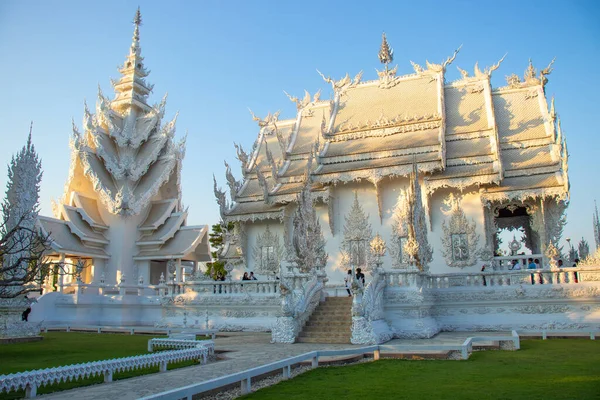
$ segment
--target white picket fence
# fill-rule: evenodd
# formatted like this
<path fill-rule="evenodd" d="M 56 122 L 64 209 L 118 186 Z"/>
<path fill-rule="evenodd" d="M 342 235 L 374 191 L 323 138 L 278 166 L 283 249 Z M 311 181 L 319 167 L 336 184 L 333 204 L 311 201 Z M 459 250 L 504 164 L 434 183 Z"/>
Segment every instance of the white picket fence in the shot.
<path fill-rule="evenodd" d="M 96 376 L 104 375 L 104 382 L 112 382 L 114 373 L 145 368 L 158 365 L 160 372 L 166 372 L 167 364 L 190 360 L 200 359 L 202 363 L 206 363 L 209 350 L 208 346 L 197 345 L 196 347 L 179 350 L 165 351 L 152 354 L 143 355 L 100 361 L 29 371 L 0 376 L 0 393 L 25 389 L 26 393 L 25 399 L 36 397 L 38 388 L 42 386 Z"/>
<path fill-rule="evenodd" d="M 165 338 L 153 338 L 148 341 L 148 351 L 153 352 L 155 347 L 172 348 L 181 349 L 201 347 L 207 347 L 209 355 L 214 355 L 214 341 L 210 340 L 188 340 Z"/>

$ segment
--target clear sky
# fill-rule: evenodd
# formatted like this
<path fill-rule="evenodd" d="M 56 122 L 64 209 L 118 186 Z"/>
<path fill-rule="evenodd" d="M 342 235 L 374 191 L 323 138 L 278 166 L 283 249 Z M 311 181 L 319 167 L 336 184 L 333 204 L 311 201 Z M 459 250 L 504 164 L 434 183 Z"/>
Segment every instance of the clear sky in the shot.
<path fill-rule="evenodd" d="M 382 31 L 386 32 L 401 74 L 412 73 L 410 59 L 423 65 L 426 59 L 440 63 L 462 43 L 463 48 L 447 72 L 447 81 L 460 77 L 455 65 L 471 71 L 476 60 L 481 67 L 493 64 L 505 53 L 509 55 L 493 76 L 493 87 L 504 86 L 505 76 L 515 73 L 522 76 L 530 57 L 537 68 L 544 68 L 553 57 L 557 59 L 546 90 L 549 97 L 555 96 L 557 110 L 568 142 L 571 197 L 565 236 L 577 241 L 583 236 L 593 245 L 592 216 L 595 198 L 600 200 L 598 172 L 600 165 L 600 101 L 600 1 L 374 1 L 370 2 L 286 1 L 118 1 L 0 0 L 0 165 L 5 165 L 25 143 L 30 121 L 34 121 L 33 140 L 41 156 L 44 172 L 41 194 L 42 214 L 51 215 L 50 199 L 60 197 L 68 174 L 71 118 L 81 127 L 84 99 L 94 108 L 98 83 L 106 94 L 113 94 L 109 79 L 118 77 L 117 66 L 123 62 L 131 41 L 133 16 L 139 3 L 142 12 L 141 43 L 146 65 L 152 72 L 147 80 L 156 85 L 150 101 L 158 102 L 165 92 L 169 92 L 166 120 L 179 111 L 178 136 L 188 133 L 182 180 L 185 204 L 190 206 L 189 224 L 212 224 L 218 221 L 218 210 L 212 191 L 212 173 L 225 186 L 223 159 L 228 161 L 239 178 L 239 163 L 234 157 L 233 141 L 250 148 L 259 130 L 249 115 L 248 106 L 259 116 L 281 109 L 281 119 L 294 117 L 295 107 L 284 95 L 283 90 L 296 96 L 322 89 L 322 99 L 331 96 L 331 90 L 317 74 L 316 69 L 337 79 L 364 70 L 363 80 L 375 79 Z M 7 175 L 1 173 L 0 186 L 4 189 Z"/>

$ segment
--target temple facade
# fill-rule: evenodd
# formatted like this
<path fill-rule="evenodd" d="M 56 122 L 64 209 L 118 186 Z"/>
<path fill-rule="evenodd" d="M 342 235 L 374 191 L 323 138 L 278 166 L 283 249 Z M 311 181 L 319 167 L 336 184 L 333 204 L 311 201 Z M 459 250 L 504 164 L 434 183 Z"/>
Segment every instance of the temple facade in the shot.
<path fill-rule="evenodd" d="M 440 64 L 427 63 L 425 68 L 413 62 L 414 74 L 397 76 L 397 66 L 390 69 L 389 46 L 384 38 L 380 56 L 385 66 L 375 81 L 361 81 L 362 73 L 337 80 L 322 75 L 334 92 L 332 101 L 306 93 L 303 99 L 288 95 L 297 105 L 297 116 L 281 121 L 278 114 L 256 119 L 259 126 L 258 138 L 249 154 L 236 145 L 243 178 L 238 183 L 227 165 L 226 174 L 231 201 L 214 183 L 223 221 L 237 223 L 236 251 L 222 255 L 243 269 L 262 271 L 272 257 L 279 261 L 285 259 L 283 251 L 273 251 L 277 246 L 292 243 L 292 217 L 297 195 L 308 178 L 327 244 L 328 261 L 324 267 L 331 283 L 340 282 L 351 265 L 369 270 L 368 244 L 377 232 L 391 249 L 382 260 L 384 269 L 408 269 L 412 266 L 431 274 L 480 271 L 484 264 L 492 270 L 511 262 L 510 254 L 500 254 L 500 229 L 523 231 L 523 241 L 511 244 L 517 251 L 539 260 L 540 265 L 548 266 L 546 251 L 549 245 L 559 246 L 569 194 L 568 155 L 553 101 L 549 104 L 544 91 L 551 65 L 538 72 L 530 62 L 522 79 L 514 74 L 507 78 L 507 87 L 493 88 L 489 79 L 501 62 L 482 70 L 476 64 L 473 75 L 460 68 L 461 80 L 446 82 L 445 73 L 457 53 Z M 307 172 L 309 157 L 315 160 Z"/>

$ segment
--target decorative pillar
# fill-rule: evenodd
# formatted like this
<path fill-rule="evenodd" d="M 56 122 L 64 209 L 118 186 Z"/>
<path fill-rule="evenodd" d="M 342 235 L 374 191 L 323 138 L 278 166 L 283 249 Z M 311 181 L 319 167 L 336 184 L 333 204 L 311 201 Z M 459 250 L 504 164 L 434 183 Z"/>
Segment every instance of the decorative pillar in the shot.
<path fill-rule="evenodd" d="M 182 281 L 182 270 L 181 259 L 179 258 L 177 259 L 176 260 L 176 280 L 175 278 L 176 283 L 181 283 Z"/>
<path fill-rule="evenodd" d="M 59 260 L 58 266 L 59 270 L 58 271 L 58 291 L 63 293 L 64 289 L 64 284 L 65 264 L 65 255 L 64 253 L 60 253 L 59 258 L 60 256 L 60 262 Z"/>

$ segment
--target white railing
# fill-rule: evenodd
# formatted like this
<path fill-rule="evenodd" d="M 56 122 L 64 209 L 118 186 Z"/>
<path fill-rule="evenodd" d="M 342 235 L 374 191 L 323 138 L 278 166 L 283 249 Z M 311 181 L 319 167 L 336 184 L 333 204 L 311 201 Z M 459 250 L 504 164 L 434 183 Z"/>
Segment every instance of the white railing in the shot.
<path fill-rule="evenodd" d="M 271 331 L 273 343 L 294 343 L 303 326 L 319 303 L 321 299 L 324 283 L 326 280 L 326 275 L 320 272 L 314 271 L 314 273 L 301 275 L 301 279 L 293 279 L 299 276 L 295 274 L 284 275 L 281 284 L 283 288 L 281 295 L 281 306 L 282 316 L 277 317 L 276 321 Z M 303 286 L 299 289 L 293 289 L 294 284 L 304 282 Z"/>
<path fill-rule="evenodd" d="M 497 256 L 493 258 L 491 265 L 494 271 L 499 271 L 510 270 L 514 268 L 515 262 L 520 265 L 520 269 L 527 269 L 529 263 L 528 262 L 529 259 L 538 260 L 540 264 L 540 267 L 544 259 L 543 254 L 530 254 L 528 255 L 502 256 Z"/>
<path fill-rule="evenodd" d="M 148 295 L 163 296 L 168 293 L 168 288 L 166 284 L 158 285 L 148 285 L 144 284 L 136 285 L 113 285 L 98 283 L 82 283 L 77 281 L 63 285 L 63 287 L 57 290 L 65 294 L 79 294 L 84 295 L 88 294 L 97 295 L 132 295 L 143 296 Z"/>
<path fill-rule="evenodd" d="M 417 287 L 421 286 L 424 278 L 427 278 L 427 275 L 415 270 L 393 270 L 381 272 L 382 279 L 385 279 L 387 287 Z"/>
<path fill-rule="evenodd" d="M 185 293 L 188 289 L 203 295 L 213 296 L 232 295 L 273 295 L 278 293 L 279 285 L 279 280 L 261 281 L 253 280 L 247 281 L 196 281 L 168 284 L 169 290 L 169 294 L 176 295 Z"/>
<path fill-rule="evenodd" d="M 456 273 L 432 275 L 425 278 L 425 284 L 427 288 L 440 289 L 452 287 L 465 287 L 474 286 L 478 287 L 491 286 L 541 285 L 551 285 L 574 284 L 586 282 L 594 282 L 600 280 L 600 268 L 596 267 L 581 267 L 577 268 L 563 268 L 555 270 L 540 269 L 484 272 L 472 273 Z"/>
<path fill-rule="evenodd" d="M 413 271 L 407 271 L 397 270 L 382 272 L 388 288 L 403 287 L 424 287 L 434 289 L 440 289 L 452 287 L 462 287 L 511 286 L 525 284 L 533 285 L 548 284 L 573 284 L 587 282 L 600 281 L 600 267 L 580 267 L 576 268 L 563 268 L 554 270 L 544 269 L 528 269 L 501 271 L 490 271 L 455 273 L 439 274 L 432 275 Z"/>
<path fill-rule="evenodd" d="M 319 357 L 328 357 L 373 354 L 373 361 L 380 360 L 381 351 L 395 352 L 404 346 L 384 345 L 373 345 L 364 347 L 339 350 L 319 350 L 310 352 L 236 373 L 213 379 L 200 383 L 190 385 L 141 398 L 140 400 L 166 400 L 186 398 L 190 399 L 199 394 L 240 382 L 242 395 L 247 394 L 251 391 L 252 378 L 280 370 L 284 379 L 289 379 L 291 375 L 291 367 L 307 360 L 311 360 L 311 365 L 314 369 L 319 366 Z M 459 351 L 461 359 L 468 359 L 472 351 L 473 343 L 477 341 L 488 341 L 511 342 L 510 350 L 518 350 L 520 346 L 520 340 L 516 332 L 512 331 L 512 336 L 484 336 L 467 338 L 462 344 L 448 345 L 430 345 L 427 350 L 440 351 Z M 409 350 L 420 350 L 423 346 L 413 347 Z"/>
<path fill-rule="evenodd" d="M 114 372 L 145 368 L 158 365 L 160 372 L 166 372 L 168 363 L 199 359 L 206 364 L 209 349 L 203 346 L 181 350 L 166 351 L 153 354 L 143 355 L 100 361 L 37 370 L 0 376 L 0 392 L 4 391 L 8 392 L 25 389 L 26 393 L 25 399 L 36 397 L 38 388 L 50 384 L 76 380 L 81 378 L 100 375 L 104 375 L 104 382 L 112 382 Z"/>
<path fill-rule="evenodd" d="M 161 338 L 153 338 L 148 341 L 148 351 L 153 352 L 155 348 L 173 348 L 177 349 L 198 348 L 207 347 L 209 355 L 214 355 L 214 350 L 215 346 L 214 341 L 210 340 L 185 340 L 181 339 Z"/>

